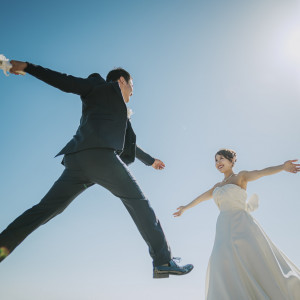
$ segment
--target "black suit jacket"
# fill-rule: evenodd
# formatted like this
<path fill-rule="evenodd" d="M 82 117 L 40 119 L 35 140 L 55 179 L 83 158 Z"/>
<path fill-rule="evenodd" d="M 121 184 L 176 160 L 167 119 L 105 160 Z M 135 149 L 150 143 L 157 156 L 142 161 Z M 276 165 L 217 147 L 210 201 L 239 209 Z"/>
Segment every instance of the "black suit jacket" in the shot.
<path fill-rule="evenodd" d="M 116 150 L 122 160 L 127 164 L 132 163 L 136 156 L 147 165 L 152 165 L 155 159 L 136 146 L 136 136 L 132 128 L 130 121 L 127 117 L 127 108 L 122 96 L 118 82 L 107 82 L 98 74 L 84 79 L 64 74 L 29 63 L 28 65 L 25 71 L 48 84 L 53 86 L 65 92 L 74 93 L 80 96 L 82 101 L 82 114 L 79 127 L 75 135 L 57 155 L 72 153 L 93 148 L 110 148 Z"/>

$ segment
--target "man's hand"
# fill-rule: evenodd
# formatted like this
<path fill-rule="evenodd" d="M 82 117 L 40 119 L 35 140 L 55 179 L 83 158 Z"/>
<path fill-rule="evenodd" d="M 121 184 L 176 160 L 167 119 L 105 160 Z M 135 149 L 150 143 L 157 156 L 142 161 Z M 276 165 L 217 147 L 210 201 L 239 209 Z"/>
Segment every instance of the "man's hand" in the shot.
<path fill-rule="evenodd" d="M 10 70 L 8 71 L 13 74 L 18 75 L 21 73 L 19 72 L 24 72 L 25 68 L 27 67 L 27 63 L 26 62 L 11 60 L 10 62 L 12 66 Z"/>
<path fill-rule="evenodd" d="M 161 170 L 165 168 L 165 164 L 160 160 L 159 159 L 155 159 L 154 163 L 152 165 L 153 168 L 157 170 Z"/>

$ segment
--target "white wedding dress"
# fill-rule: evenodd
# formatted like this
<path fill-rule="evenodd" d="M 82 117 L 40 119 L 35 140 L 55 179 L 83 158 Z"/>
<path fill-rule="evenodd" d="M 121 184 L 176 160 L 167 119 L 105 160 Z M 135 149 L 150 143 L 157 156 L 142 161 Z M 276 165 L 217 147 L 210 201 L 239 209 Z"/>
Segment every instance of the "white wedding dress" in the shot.
<path fill-rule="evenodd" d="M 206 280 L 206 300 L 285 300 L 289 299 L 300 300 L 300 270 L 290 261 L 288 257 L 277 248 L 249 212 L 258 207 L 258 199 L 255 197 L 246 202 L 247 194 L 245 190 L 234 184 L 227 184 L 221 187 L 218 187 L 214 190 L 213 195 L 214 200 L 220 210 L 220 214 L 217 220 L 215 240 L 207 271 Z"/>

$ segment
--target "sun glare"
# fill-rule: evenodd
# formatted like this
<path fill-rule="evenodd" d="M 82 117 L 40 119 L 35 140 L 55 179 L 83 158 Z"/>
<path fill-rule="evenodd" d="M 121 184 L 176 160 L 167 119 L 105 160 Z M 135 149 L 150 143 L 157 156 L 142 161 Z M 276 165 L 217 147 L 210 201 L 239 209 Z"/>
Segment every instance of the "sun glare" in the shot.
<path fill-rule="evenodd" d="M 284 51 L 288 59 L 295 63 L 300 64 L 300 26 L 297 27 L 293 28 L 292 28 L 287 32 L 285 41 L 284 46 L 285 44 L 284 50 L 286 51 Z"/>

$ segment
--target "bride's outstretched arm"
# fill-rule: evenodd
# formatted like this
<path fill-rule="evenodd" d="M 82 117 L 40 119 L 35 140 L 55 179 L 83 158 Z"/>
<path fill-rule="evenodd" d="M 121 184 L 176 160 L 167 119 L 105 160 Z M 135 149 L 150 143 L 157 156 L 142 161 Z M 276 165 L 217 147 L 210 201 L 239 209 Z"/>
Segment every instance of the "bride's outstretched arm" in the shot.
<path fill-rule="evenodd" d="M 272 175 L 278 173 L 282 171 L 286 171 L 291 173 L 295 173 L 300 172 L 300 164 L 296 164 L 294 163 L 298 161 L 297 159 L 293 160 L 289 160 L 284 163 L 284 164 L 276 166 L 269 167 L 261 170 L 248 171 L 244 171 L 240 172 L 240 174 L 243 179 L 243 180 L 247 182 L 256 180 L 264 176 L 267 176 Z"/>
<path fill-rule="evenodd" d="M 211 199 L 212 197 L 213 192 L 214 188 L 213 188 L 202 194 L 196 198 L 191 202 L 188 204 L 184 206 L 181 206 L 177 208 L 177 212 L 173 213 L 174 217 L 178 217 L 182 215 L 182 213 L 188 209 L 193 207 L 204 201 Z"/>

